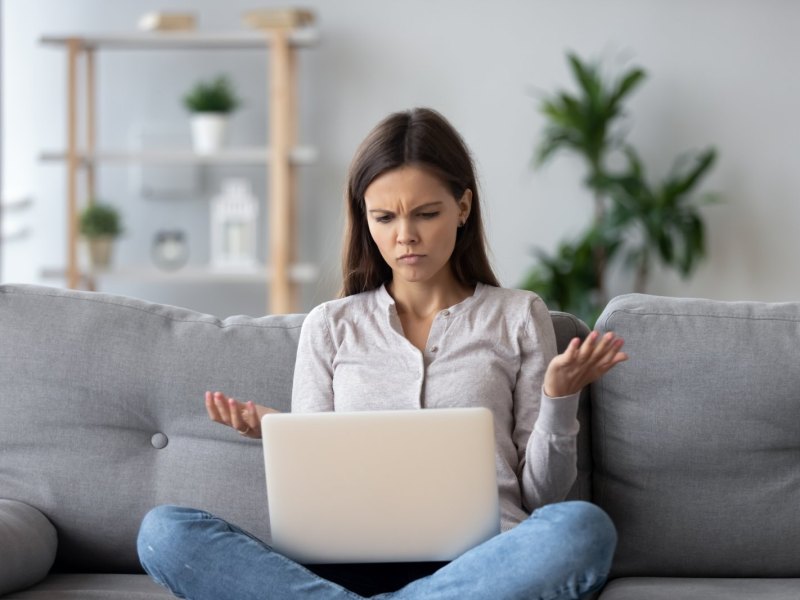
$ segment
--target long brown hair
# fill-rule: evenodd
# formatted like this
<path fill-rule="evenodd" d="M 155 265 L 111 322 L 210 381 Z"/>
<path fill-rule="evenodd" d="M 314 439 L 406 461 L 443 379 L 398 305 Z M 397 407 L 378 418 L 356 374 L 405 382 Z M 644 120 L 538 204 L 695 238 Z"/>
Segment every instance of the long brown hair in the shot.
<path fill-rule="evenodd" d="M 408 165 L 421 166 L 441 179 L 448 187 L 455 199 L 460 199 L 468 188 L 472 193 L 471 211 L 465 225 L 459 228 L 453 253 L 450 262 L 454 276 L 459 283 L 471 286 L 479 282 L 500 287 L 488 260 L 475 170 L 468 148 L 459 134 L 441 114 L 429 108 L 416 108 L 411 110 L 391 114 L 378 124 L 368 135 L 358 149 L 350 167 L 346 192 L 347 224 L 343 253 L 343 286 L 340 297 L 347 296 L 375 289 L 392 280 L 392 271 L 381 255 L 369 232 L 364 196 L 366 190 L 375 179 L 386 172 Z"/>

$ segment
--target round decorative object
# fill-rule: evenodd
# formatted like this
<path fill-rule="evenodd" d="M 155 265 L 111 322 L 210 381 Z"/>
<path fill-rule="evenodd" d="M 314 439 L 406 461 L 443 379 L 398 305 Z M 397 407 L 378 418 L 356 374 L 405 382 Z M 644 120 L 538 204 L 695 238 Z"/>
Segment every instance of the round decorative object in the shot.
<path fill-rule="evenodd" d="M 188 260 L 189 253 L 185 235 L 183 231 L 177 230 L 167 230 L 157 232 L 155 236 L 152 248 L 152 257 L 155 265 L 164 270 L 171 271 L 179 269 L 185 265 Z"/>
<path fill-rule="evenodd" d="M 168 438 L 164 433 L 158 432 L 153 435 L 151 439 L 151 444 L 154 448 L 158 449 L 162 449 L 166 447 L 168 443 Z"/>

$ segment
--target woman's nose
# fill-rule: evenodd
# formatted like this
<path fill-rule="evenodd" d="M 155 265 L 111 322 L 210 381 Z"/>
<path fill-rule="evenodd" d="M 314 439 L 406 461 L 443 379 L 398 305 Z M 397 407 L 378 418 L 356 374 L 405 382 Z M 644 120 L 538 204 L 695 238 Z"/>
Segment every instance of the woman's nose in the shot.
<path fill-rule="evenodd" d="M 406 245 L 417 243 L 417 233 L 415 228 L 409 219 L 398 219 L 397 241 L 399 244 Z"/>

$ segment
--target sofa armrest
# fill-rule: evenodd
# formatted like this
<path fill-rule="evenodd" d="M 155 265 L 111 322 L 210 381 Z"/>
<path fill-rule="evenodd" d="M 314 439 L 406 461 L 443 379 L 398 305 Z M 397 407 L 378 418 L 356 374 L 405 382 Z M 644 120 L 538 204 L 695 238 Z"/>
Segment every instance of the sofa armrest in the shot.
<path fill-rule="evenodd" d="M 54 562 L 57 548 L 57 533 L 50 521 L 36 508 L 15 500 L 0 499 L 0 596 L 29 587 L 44 579 Z"/>

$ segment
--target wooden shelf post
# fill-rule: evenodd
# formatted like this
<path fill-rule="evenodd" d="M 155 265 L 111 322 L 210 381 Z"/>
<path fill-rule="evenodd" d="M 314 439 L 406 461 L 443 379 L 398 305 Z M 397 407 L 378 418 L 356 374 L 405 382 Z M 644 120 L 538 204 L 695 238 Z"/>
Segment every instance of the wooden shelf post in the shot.
<path fill-rule="evenodd" d="M 289 42 L 289 30 L 282 28 L 269 29 L 272 40 L 270 57 L 269 90 L 269 134 L 272 158 L 269 171 L 268 217 L 269 221 L 269 258 L 273 278 L 269 285 L 270 313 L 277 314 L 291 312 L 295 306 L 293 285 L 290 279 L 291 249 L 294 245 L 294 225 L 292 221 L 293 205 L 292 167 L 290 161 L 290 151 L 293 145 L 293 113 L 291 105 L 294 96 L 292 85 L 294 81 L 292 51 Z"/>
<path fill-rule="evenodd" d="M 79 166 L 77 131 L 78 125 L 78 61 L 81 49 L 81 43 L 79 39 L 73 38 L 67 42 L 67 157 L 66 163 L 67 179 L 67 287 L 74 289 L 78 287 L 80 278 L 77 253 L 78 235 L 78 186 L 77 173 Z"/>

